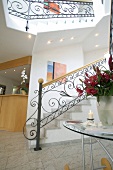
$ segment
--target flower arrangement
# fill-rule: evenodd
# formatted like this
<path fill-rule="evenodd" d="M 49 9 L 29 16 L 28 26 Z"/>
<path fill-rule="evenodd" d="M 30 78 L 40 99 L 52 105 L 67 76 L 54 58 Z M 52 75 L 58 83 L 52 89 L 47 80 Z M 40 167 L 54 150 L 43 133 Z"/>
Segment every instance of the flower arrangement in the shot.
<path fill-rule="evenodd" d="M 79 95 L 79 96 L 83 94 L 85 91 L 87 97 L 88 96 L 96 96 L 97 98 L 98 103 L 99 101 L 99 96 L 113 96 L 113 67 L 112 56 L 111 54 L 108 61 L 109 69 L 108 71 L 106 68 L 99 69 L 99 67 L 97 67 L 93 66 L 94 74 L 85 73 L 85 79 L 83 80 L 80 79 L 81 83 L 81 88 L 77 86 L 76 89 Z"/>
<path fill-rule="evenodd" d="M 21 84 L 20 89 L 25 91 L 26 93 L 27 95 L 28 93 L 28 84 L 26 84 L 26 80 L 28 79 L 25 68 L 21 73 L 22 80 Z"/>

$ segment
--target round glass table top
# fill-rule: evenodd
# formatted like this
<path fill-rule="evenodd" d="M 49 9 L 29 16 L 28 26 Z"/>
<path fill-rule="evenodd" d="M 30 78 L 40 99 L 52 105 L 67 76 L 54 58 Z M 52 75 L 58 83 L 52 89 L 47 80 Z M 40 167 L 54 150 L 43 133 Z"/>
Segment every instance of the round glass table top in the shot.
<path fill-rule="evenodd" d="M 75 132 L 78 133 L 85 135 L 90 136 L 97 138 L 99 138 L 109 140 L 113 140 L 113 126 L 103 126 L 97 123 L 95 123 L 92 121 L 93 122 L 88 124 L 86 120 L 86 122 L 78 121 L 65 121 L 64 123 L 63 121 L 63 126 L 70 130 Z"/>

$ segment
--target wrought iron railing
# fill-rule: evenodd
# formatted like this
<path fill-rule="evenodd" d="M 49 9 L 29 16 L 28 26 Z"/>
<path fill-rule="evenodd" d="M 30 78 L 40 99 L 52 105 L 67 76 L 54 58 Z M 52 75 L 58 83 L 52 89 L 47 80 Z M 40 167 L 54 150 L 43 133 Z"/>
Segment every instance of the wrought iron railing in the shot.
<path fill-rule="evenodd" d="M 35 90 L 34 92 L 36 96 L 32 99 L 30 103 L 32 107 L 35 107 L 35 111 L 34 112 L 31 116 L 26 122 L 24 128 L 24 134 L 27 139 L 31 140 L 36 139 L 39 141 L 40 128 L 44 127 L 46 125 L 65 112 L 74 106 L 81 101 L 86 98 L 86 94 L 85 93 L 81 96 L 79 96 L 77 95 L 76 86 L 77 85 L 81 86 L 79 79 L 83 79 L 86 72 L 88 72 L 92 74 L 94 73 L 93 68 L 93 66 L 103 67 L 103 64 L 104 66 L 106 60 L 102 58 L 102 59 L 96 61 L 78 69 L 71 72 L 48 83 L 42 84 L 43 83 L 42 79 L 41 82 L 39 79 L 39 86 L 40 90 Z M 39 118 L 41 114 L 41 112 L 46 114 L 47 116 L 43 118 L 40 120 Z M 32 127 L 28 129 L 28 134 L 26 134 L 25 128 L 27 123 L 28 125 Z M 39 129 L 36 128 L 39 127 Z M 41 85 L 41 89 L 40 87 Z M 38 116 L 37 114 L 38 112 Z"/>
<path fill-rule="evenodd" d="M 31 0 L 12 0 L 8 0 L 8 8 L 9 14 L 28 20 L 39 19 L 59 18 L 67 18 L 84 17 L 94 17 L 93 2 L 76 1 L 68 0 Z"/>
<path fill-rule="evenodd" d="M 29 28 L 28 23 L 30 20 L 42 19 L 46 19 L 57 18 L 55 19 L 64 18 L 84 18 L 88 17 L 87 18 L 91 17 L 92 18 L 94 17 L 93 2 L 76 1 L 70 0 L 15 0 L 8 0 L 8 10 L 9 14 L 15 16 L 19 18 L 25 19 L 27 21 L 26 28 L 26 32 Z"/>

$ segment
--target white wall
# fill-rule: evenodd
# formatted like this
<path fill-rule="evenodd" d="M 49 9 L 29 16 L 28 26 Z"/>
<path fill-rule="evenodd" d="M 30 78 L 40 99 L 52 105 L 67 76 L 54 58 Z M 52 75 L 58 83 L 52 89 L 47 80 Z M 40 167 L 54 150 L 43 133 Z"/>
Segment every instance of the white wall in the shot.
<path fill-rule="evenodd" d="M 109 14 L 111 11 L 111 0 L 107 1 L 109 0 L 105 0 L 103 1 L 104 3 L 104 8 L 105 14 Z"/>
<path fill-rule="evenodd" d="M 46 82 L 47 70 L 47 61 L 52 61 L 62 63 L 67 65 L 67 73 L 76 69 L 82 66 L 83 66 L 84 60 L 84 58 L 82 48 L 80 44 L 76 45 L 75 45 L 56 48 L 46 51 L 42 51 L 32 55 L 32 62 L 31 69 L 30 82 L 29 97 L 28 102 L 29 104 L 31 100 L 34 96 L 36 96 L 37 95 L 33 93 L 35 89 L 38 89 L 38 80 L 39 78 L 43 78 L 44 80 L 44 82 Z M 35 108 L 33 108 L 28 104 L 28 117 L 34 113 Z M 36 48 L 36 45 L 35 46 Z"/>
<path fill-rule="evenodd" d="M 105 15 L 104 6 L 101 1 L 102 0 L 93 0 L 93 10 L 94 8 L 95 20 L 97 24 L 99 20 Z"/>
<path fill-rule="evenodd" d="M 102 0 L 93 0 L 93 7 L 96 19 L 98 20 L 96 21 L 100 20 L 100 18 L 104 15 L 109 14 L 110 10 L 111 2 L 111 0 L 103 0 L 103 4 L 102 5 Z"/>
<path fill-rule="evenodd" d="M 44 79 L 44 83 L 46 82 L 47 70 L 47 61 L 52 61 L 61 63 L 67 65 L 67 73 L 85 65 L 101 58 L 105 56 L 104 55 L 108 50 L 107 48 L 99 50 L 88 52 L 83 54 L 82 48 L 81 44 L 76 44 L 78 45 L 73 45 L 56 48 L 49 50 L 41 51 L 33 54 L 32 57 L 31 73 L 30 78 L 30 87 L 29 92 L 28 105 L 27 118 L 29 118 L 34 112 L 36 110 L 37 104 L 36 107 L 32 107 L 30 106 L 30 102 L 36 95 L 35 93 L 34 95 L 34 90 L 38 89 L 38 80 L 39 78 L 43 78 Z M 38 99 L 37 97 L 36 102 Z M 38 50 L 33 50 L 36 51 Z"/>
<path fill-rule="evenodd" d="M 84 54 L 82 48 L 81 44 L 77 44 L 79 45 L 73 45 L 51 49 L 52 50 L 41 51 L 33 54 L 32 57 L 31 73 L 30 80 L 30 87 L 29 92 L 28 105 L 27 118 L 28 118 L 33 114 L 36 109 L 37 105 L 36 107 L 31 107 L 30 104 L 31 99 L 37 95 L 33 93 L 34 91 L 34 90 L 38 89 L 38 80 L 39 78 L 43 78 L 44 80 L 44 82 L 46 82 L 47 70 L 47 61 L 52 61 L 61 63 L 67 65 L 67 73 L 76 69 L 83 66 L 83 65 L 98 59 L 104 57 L 104 55 L 108 50 L 109 49 L 105 49 L 89 52 L 88 52 Z M 96 116 L 94 120 L 98 120 L 96 106 L 96 102 L 94 103 L 93 99 L 92 101 L 93 105 L 92 106 L 92 110 Z M 51 142 L 53 141 L 53 135 L 51 141 Z M 38 98 L 36 100 L 38 103 Z M 56 135 L 54 138 L 55 139 L 56 139 Z M 28 122 L 28 124 L 30 123 L 32 122 Z M 35 117 L 37 116 L 32 116 Z M 34 51 L 36 51 L 35 49 Z M 64 132 L 63 133 L 64 135 Z"/>
<path fill-rule="evenodd" d="M 104 49 L 92 51 L 84 53 L 84 65 L 85 65 L 92 62 L 97 60 L 103 57 L 104 57 L 105 53 L 109 50 L 106 48 L 104 48 Z"/>
<path fill-rule="evenodd" d="M 0 84 L 5 85 L 6 85 L 6 90 L 5 94 L 12 94 L 13 88 L 13 86 L 17 84 L 18 82 L 12 80 L 2 76 L 0 76 Z"/>

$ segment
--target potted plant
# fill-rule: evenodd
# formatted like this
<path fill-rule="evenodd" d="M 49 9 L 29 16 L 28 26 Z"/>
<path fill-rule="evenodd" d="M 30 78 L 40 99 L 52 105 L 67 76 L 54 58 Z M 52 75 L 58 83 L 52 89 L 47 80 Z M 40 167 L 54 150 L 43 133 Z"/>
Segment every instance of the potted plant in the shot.
<path fill-rule="evenodd" d="M 21 93 L 24 94 L 28 94 L 28 88 L 26 86 L 24 87 L 19 88 L 21 89 Z"/>
<path fill-rule="evenodd" d="M 79 87 L 77 85 L 76 89 L 79 95 L 83 95 L 81 94 L 85 93 L 87 97 L 88 96 L 96 96 L 97 98 L 97 102 L 99 103 L 98 108 L 98 110 L 99 116 L 103 124 L 113 124 L 113 116 L 111 121 L 111 114 L 112 116 L 113 114 L 113 109 L 111 108 L 113 108 L 110 104 L 110 101 L 113 106 L 113 64 L 112 57 L 112 56 L 111 54 L 108 61 L 109 69 L 107 69 L 104 67 L 101 68 L 93 66 L 94 74 L 92 74 L 86 73 L 84 79 L 84 80 L 79 79 L 81 83 Z"/>
<path fill-rule="evenodd" d="M 26 81 L 28 79 L 25 68 L 21 73 L 22 80 L 20 88 L 20 93 L 24 94 L 28 94 L 28 84 L 27 86 Z"/>

